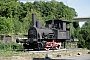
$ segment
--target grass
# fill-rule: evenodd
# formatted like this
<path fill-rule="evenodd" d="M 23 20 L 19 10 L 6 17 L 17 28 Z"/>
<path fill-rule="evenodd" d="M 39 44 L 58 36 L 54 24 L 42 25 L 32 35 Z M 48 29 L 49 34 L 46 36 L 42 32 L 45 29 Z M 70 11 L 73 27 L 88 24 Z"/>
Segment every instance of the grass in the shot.
<path fill-rule="evenodd" d="M 54 59 L 55 58 L 64 58 L 62 57 L 66 58 L 64 57 L 70 57 L 69 54 L 72 54 L 71 58 L 72 57 L 76 56 L 78 52 L 82 52 L 82 54 L 85 54 L 89 51 L 86 49 L 79 49 L 78 51 L 78 49 L 74 51 L 70 51 L 66 52 L 68 51 L 60 52 L 54 52 L 53 50 L 52 54 L 51 52 L 41 53 L 35 53 L 29 54 L 25 52 L 24 54 L 24 52 L 20 52 L 19 50 L 19 52 L 11 51 L 0 50 L 0 57 L 6 58 L 10 57 L 12 60 L 13 57 L 11 56 L 19 56 L 28 60 L 29 59 L 33 60 L 31 59 L 36 58 L 45 58 L 46 54 L 51 54 Z M 61 57 L 57 57 L 57 55 L 61 55 L 59 54 L 63 55 Z M 9 60 L 10 60 L 10 59 L 9 58 Z M 21 60 L 22 60 L 22 59 L 21 58 Z"/>
<path fill-rule="evenodd" d="M 18 56 L 22 55 L 22 52 L 20 52 L 10 51 L 0 50 L 0 57 L 7 57 L 16 56 L 20 55 Z"/>

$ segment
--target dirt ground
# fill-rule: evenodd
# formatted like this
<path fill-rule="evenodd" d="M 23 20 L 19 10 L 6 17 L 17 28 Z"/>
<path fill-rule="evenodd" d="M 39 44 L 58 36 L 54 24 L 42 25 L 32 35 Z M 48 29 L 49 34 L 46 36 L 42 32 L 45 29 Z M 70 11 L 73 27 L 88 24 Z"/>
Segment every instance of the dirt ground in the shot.
<path fill-rule="evenodd" d="M 68 51 L 60 52 L 56 52 L 42 53 L 31 53 L 33 54 L 24 53 L 18 56 L 14 56 L 6 57 L 0 57 L 0 60 L 34 60 L 34 58 L 45 58 L 47 54 L 50 58 L 69 58 L 67 57 L 71 58 L 70 57 L 83 56 L 87 54 L 89 52 L 90 52 L 89 50 L 79 50 L 77 51 Z"/>

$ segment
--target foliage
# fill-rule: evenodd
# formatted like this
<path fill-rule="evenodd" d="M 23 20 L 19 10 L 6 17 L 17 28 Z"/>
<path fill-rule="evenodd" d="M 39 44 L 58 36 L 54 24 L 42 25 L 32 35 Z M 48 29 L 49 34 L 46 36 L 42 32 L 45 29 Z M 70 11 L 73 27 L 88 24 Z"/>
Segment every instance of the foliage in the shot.
<path fill-rule="evenodd" d="M 81 35 L 81 40 L 80 38 L 79 46 L 86 47 L 86 48 L 90 49 L 90 21 L 87 21 L 83 26 L 81 29 L 80 33 Z M 83 45 L 84 46 L 82 46 L 82 45 Z"/>
<path fill-rule="evenodd" d="M 13 42 L 9 43 L 4 43 L 0 41 L 0 50 L 4 50 L 8 51 L 15 50 L 19 50 L 23 49 L 23 46 L 19 44 Z"/>
<path fill-rule="evenodd" d="M 73 24 L 74 28 L 78 28 L 79 26 L 79 22 L 73 22 Z"/>
<path fill-rule="evenodd" d="M 4 45 L 0 40 L 0 48 L 1 50 L 4 49 Z"/>
<path fill-rule="evenodd" d="M 39 1 L 34 1 L 33 3 L 31 2 L 25 2 L 27 3 L 20 2 L 17 0 L 0 0 L 0 34 L 9 34 L 16 33 L 14 34 L 23 33 L 27 33 L 28 29 L 32 26 L 32 13 L 35 13 L 37 17 L 36 19 L 38 20 L 42 20 L 43 24 L 43 26 L 45 25 L 45 21 L 56 18 L 61 18 L 67 20 L 72 21 L 72 18 L 76 16 L 77 16 L 77 14 L 74 8 L 67 6 L 62 2 L 59 2 L 55 0 L 47 1 L 49 2 Z M 77 38 L 79 39 L 78 46 L 81 47 L 85 48 L 86 46 L 89 50 L 90 48 L 89 44 L 90 42 L 90 29 L 89 31 L 90 27 L 90 22 L 86 22 L 84 26 L 83 24 L 83 26 L 80 30 L 79 24 L 78 22 L 74 22 L 74 28 L 73 25 L 70 26 L 71 30 L 71 37 L 73 38 Z M 4 44 L 0 42 L 0 49 L 4 49 L 4 47 L 7 47 L 6 51 L 7 50 L 9 50 L 13 48 L 18 49 L 22 48 L 19 46 L 22 46 L 15 43 L 12 43 Z M 17 47 L 18 45 L 19 47 L 19 48 Z M 9 47 L 11 46 L 12 48 Z"/>
<path fill-rule="evenodd" d="M 71 38 L 75 39 L 74 38 L 80 39 L 79 38 L 80 34 L 79 33 L 80 29 L 79 24 L 79 22 L 73 22 L 73 24 L 71 26 Z"/>
<path fill-rule="evenodd" d="M 18 2 L 18 0 L 0 0 L 0 33 L 6 34 L 15 33 L 27 33 L 28 29 L 31 27 L 32 23 L 32 19 L 31 15 L 32 13 L 36 13 L 37 17 L 37 20 L 42 20 L 43 24 L 43 26 L 45 25 L 45 21 L 50 19 L 57 18 L 67 19 L 68 20 L 72 20 L 73 17 L 77 16 L 75 9 L 65 5 L 64 4 L 63 2 L 58 2 L 54 0 L 48 1 L 50 2 L 38 1 L 34 1 L 33 3 L 31 2 L 24 3 L 22 2 Z"/>
<path fill-rule="evenodd" d="M 29 10 L 25 18 L 23 18 L 23 29 L 27 32 L 30 27 L 32 26 L 32 15 L 33 13 L 36 14 L 36 19 L 38 20 L 42 20 L 43 24 L 44 23 L 42 19 L 41 14 L 40 12 L 35 12 L 37 11 L 32 9 L 30 12 Z"/>
<path fill-rule="evenodd" d="M 11 33 L 13 30 L 13 26 L 14 28 L 13 23 L 11 18 L 1 17 L 0 18 L 0 33 Z"/>
<path fill-rule="evenodd" d="M 50 20 L 55 18 L 59 18 L 72 21 L 72 18 L 76 16 L 77 16 L 77 14 L 74 8 L 67 6 L 62 2 L 59 2 L 55 0 L 47 1 L 48 2 L 40 1 L 34 1 L 33 3 L 31 2 L 25 2 L 27 3 L 20 2 L 17 0 L 0 0 L 0 34 L 7 34 L 11 35 L 13 34 L 26 33 L 24 34 L 28 33 L 28 29 L 32 26 L 32 14 L 35 13 L 37 17 L 36 19 L 38 20 L 42 20 L 43 24 L 43 26 L 45 25 L 45 21 Z M 71 36 L 73 38 L 77 38 L 79 34 L 78 35 L 79 30 L 78 25 L 77 23 L 76 28 L 72 27 L 74 26 L 69 26 L 72 28 L 71 33 L 72 31 Z M 18 44 L 14 45 L 16 44 L 13 45 L 14 44 L 10 43 L 6 44 L 4 44 L 8 49 L 7 50 L 11 49 L 9 48 L 8 47 L 10 46 L 10 44 L 12 45 L 11 47 L 13 46 L 15 45 L 15 46 L 18 45 L 16 46 L 20 46 Z M 15 48 L 18 49 L 17 47 Z M 75 33 L 76 32 L 78 33 Z"/>

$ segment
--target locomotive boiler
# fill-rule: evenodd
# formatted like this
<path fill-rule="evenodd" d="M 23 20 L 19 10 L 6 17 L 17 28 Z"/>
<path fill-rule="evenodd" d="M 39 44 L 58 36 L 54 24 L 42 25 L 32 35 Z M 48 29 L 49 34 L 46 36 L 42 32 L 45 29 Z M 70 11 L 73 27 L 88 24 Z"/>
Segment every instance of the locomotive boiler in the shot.
<path fill-rule="evenodd" d="M 44 49 L 48 50 L 51 49 L 60 49 L 62 41 L 63 42 L 71 40 L 70 39 L 70 28 L 67 28 L 67 27 L 71 22 L 65 20 L 59 19 L 49 20 L 45 22 L 46 24 L 44 28 L 42 25 L 42 21 L 40 20 L 36 20 L 36 14 L 32 14 L 32 21 L 33 25 L 32 26 L 28 31 L 28 39 L 19 39 L 21 40 L 17 39 L 16 38 L 16 42 L 19 43 L 23 43 L 24 48 L 27 49 L 39 49 L 37 50 Z"/>

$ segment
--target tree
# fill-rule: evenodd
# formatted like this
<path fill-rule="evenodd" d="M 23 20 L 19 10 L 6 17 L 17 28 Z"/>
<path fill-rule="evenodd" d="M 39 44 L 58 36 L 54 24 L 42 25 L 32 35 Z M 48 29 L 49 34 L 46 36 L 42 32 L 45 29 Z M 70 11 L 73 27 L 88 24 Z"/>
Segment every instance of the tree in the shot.
<path fill-rule="evenodd" d="M 0 33 L 4 34 L 8 34 L 13 32 L 13 28 L 14 26 L 11 18 L 0 17 Z"/>
<path fill-rule="evenodd" d="M 26 33 L 28 30 L 32 25 L 32 14 L 36 14 L 36 19 L 38 20 L 42 20 L 42 21 L 44 24 L 44 21 L 42 19 L 41 14 L 40 12 L 35 12 L 37 11 L 32 9 L 30 12 L 29 10 L 25 18 L 23 18 L 23 25 L 25 26 L 23 26 Z"/>
<path fill-rule="evenodd" d="M 0 23 L 4 22 L 3 23 L 0 28 L 1 29 L 0 31 L 1 33 L 5 33 L 7 28 L 5 27 L 9 27 L 11 29 L 8 29 L 7 34 L 9 30 L 9 34 L 12 30 L 13 33 L 20 33 L 18 32 L 23 33 L 21 32 L 27 33 L 28 29 L 31 27 L 32 23 L 32 16 L 31 18 L 32 13 L 36 13 L 37 17 L 37 20 L 41 20 L 43 21 L 43 25 L 45 25 L 45 21 L 50 20 L 56 18 L 60 18 L 68 20 L 72 20 L 73 17 L 77 16 L 75 9 L 65 5 L 63 2 L 59 2 L 55 0 L 47 1 L 49 2 L 39 1 L 34 1 L 33 3 L 31 2 L 24 3 L 20 2 L 17 0 L 0 0 L 0 17 L 1 21 Z M 6 26 L 7 23 L 4 21 L 8 21 L 6 20 L 10 20 L 8 22 L 9 25 Z M 9 22 L 10 21 L 12 21 L 12 23 Z M 10 25 L 11 24 L 11 27 Z"/>
<path fill-rule="evenodd" d="M 80 33 L 82 36 L 83 40 L 81 41 L 85 41 L 85 47 L 89 49 L 90 49 L 90 21 L 87 21 L 82 27 Z"/>
<path fill-rule="evenodd" d="M 16 11 L 20 8 L 17 8 L 21 5 L 16 1 L 18 0 L 3 0 L 5 1 L 1 1 L 0 4 L 0 15 L 3 17 L 8 17 L 6 18 L 11 17 L 9 18 L 13 17 L 15 17 L 13 16 L 19 12 Z"/>

